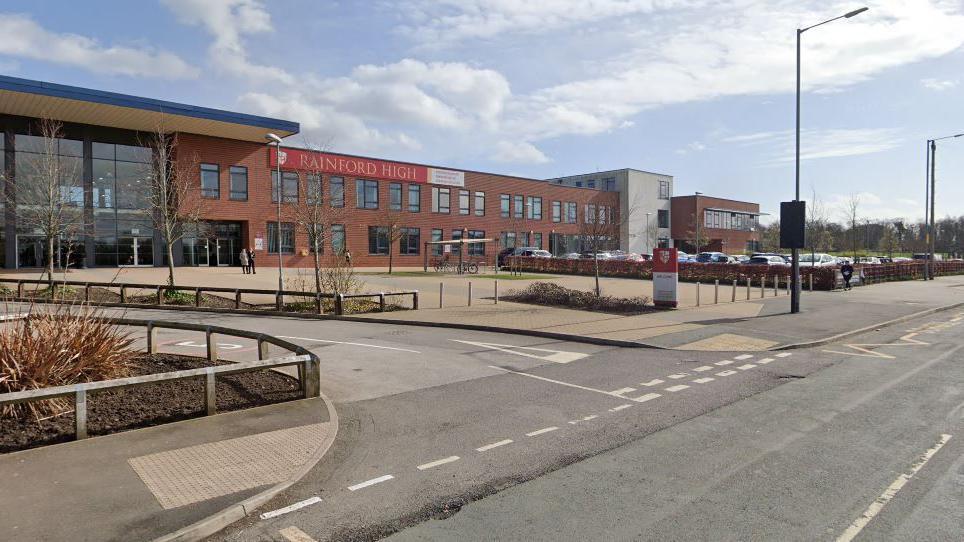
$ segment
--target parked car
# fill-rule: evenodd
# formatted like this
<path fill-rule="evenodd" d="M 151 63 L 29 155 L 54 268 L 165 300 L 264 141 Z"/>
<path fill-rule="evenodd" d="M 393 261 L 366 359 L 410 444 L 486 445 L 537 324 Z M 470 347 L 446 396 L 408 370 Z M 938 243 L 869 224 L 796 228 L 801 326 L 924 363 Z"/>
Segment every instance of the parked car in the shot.
<path fill-rule="evenodd" d="M 612 255 L 608 252 L 604 251 L 601 251 L 596 253 L 595 259 L 602 260 L 606 260 L 613 259 Z M 592 251 L 585 251 L 580 254 L 580 259 L 594 259 L 594 255 Z"/>
<path fill-rule="evenodd" d="M 575 260 L 580 259 L 581 255 L 577 252 L 570 252 L 572 253 L 567 253 L 561 256 L 562 259 Z"/>
<path fill-rule="evenodd" d="M 612 260 L 629 261 L 635 261 L 637 262 L 646 261 L 641 254 L 633 253 L 629 253 L 621 251 L 615 251 L 610 253 Z"/>
<path fill-rule="evenodd" d="M 750 258 L 750 256 L 744 255 L 735 255 L 733 257 L 737 263 L 741 263 L 742 264 L 747 262 Z"/>
<path fill-rule="evenodd" d="M 849 257 L 836 257 L 836 264 L 839 265 L 843 265 L 847 263 L 853 264 L 853 259 Z"/>
<path fill-rule="evenodd" d="M 803 253 L 800 257 L 800 267 L 823 267 L 836 265 L 837 259 L 832 255 L 824 253 L 818 253 L 814 254 L 810 253 Z"/>
<path fill-rule="evenodd" d="M 751 255 L 751 259 L 755 257 L 762 256 L 774 256 L 782 259 L 784 263 L 789 264 L 791 259 L 781 254 L 773 253 L 754 253 Z"/>
<path fill-rule="evenodd" d="M 725 254 L 721 252 L 702 252 L 697 256 L 696 261 L 702 263 L 730 263 L 730 257 Z"/>
<path fill-rule="evenodd" d="M 882 263 L 879 258 L 875 257 L 858 257 L 857 263 L 865 264 L 878 265 Z"/>
<path fill-rule="evenodd" d="M 788 266 L 787 262 L 779 255 L 758 255 L 750 258 L 746 263 L 748 265 L 757 265 L 780 266 Z"/>
<path fill-rule="evenodd" d="M 682 251 L 678 251 L 678 262 L 681 263 L 696 262 L 695 257 L 692 256 Z"/>
<path fill-rule="evenodd" d="M 504 248 L 498 255 L 497 260 L 500 267 L 504 264 L 504 259 L 509 256 L 532 256 L 532 252 L 542 250 L 537 247 L 517 247 L 513 248 Z M 547 257 L 551 257 L 551 255 Z"/>
<path fill-rule="evenodd" d="M 541 249 L 536 249 L 532 250 L 526 249 L 517 255 L 528 257 L 549 258 L 553 257 L 549 251 Z"/>
<path fill-rule="evenodd" d="M 896 257 L 892 258 L 892 263 L 897 263 L 910 262 L 914 260 L 912 258 L 902 257 Z"/>

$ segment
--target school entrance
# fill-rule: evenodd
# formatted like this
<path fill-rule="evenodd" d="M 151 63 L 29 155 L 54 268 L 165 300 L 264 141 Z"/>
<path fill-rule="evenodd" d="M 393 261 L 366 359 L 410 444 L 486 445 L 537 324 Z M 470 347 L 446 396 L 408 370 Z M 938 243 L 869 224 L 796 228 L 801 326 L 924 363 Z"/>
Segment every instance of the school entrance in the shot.
<path fill-rule="evenodd" d="M 235 266 L 240 265 L 239 254 L 243 246 L 241 239 L 242 226 L 241 222 L 205 222 L 198 226 L 198 235 L 183 238 L 184 256 L 184 265 L 193 266 Z"/>

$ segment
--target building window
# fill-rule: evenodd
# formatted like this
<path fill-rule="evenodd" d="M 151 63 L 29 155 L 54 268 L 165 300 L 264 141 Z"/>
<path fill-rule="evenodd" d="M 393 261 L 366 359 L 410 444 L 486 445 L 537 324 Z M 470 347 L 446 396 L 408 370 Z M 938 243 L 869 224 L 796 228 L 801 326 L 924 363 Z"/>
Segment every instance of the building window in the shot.
<path fill-rule="evenodd" d="M 404 255 L 419 255 L 420 235 L 420 228 L 401 228 L 401 235 L 399 241 L 399 254 Z"/>
<path fill-rule="evenodd" d="M 339 255 L 344 254 L 346 249 L 346 244 L 345 227 L 341 224 L 333 224 L 331 227 L 331 243 L 333 252 Z"/>
<path fill-rule="evenodd" d="M 389 183 L 389 207 L 391 211 L 401 211 L 402 207 L 402 183 Z"/>
<path fill-rule="evenodd" d="M 358 179 L 356 182 L 356 207 L 362 209 L 378 209 L 378 182 L 371 180 L 364 180 Z"/>
<path fill-rule="evenodd" d="M 459 215 L 470 215 L 470 192 L 467 190 L 459 190 Z"/>
<path fill-rule="evenodd" d="M 282 203 L 298 203 L 298 191 L 299 177 L 297 172 L 282 171 Z M 278 194 L 277 171 L 272 171 L 272 203 L 278 203 Z"/>
<path fill-rule="evenodd" d="M 616 182 L 615 178 L 604 178 L 603 181 L 603 190 L 608 191 L 616 191 Z"/>
<path fill-rule="evenodd" d="M 596 181 L 594 180 L 589 180 L 587 183 L 587 188 L 594 189 L 596 188 Z"/>
<path fill-rule="evenodd" d="M 657 222 L 658 228 L 670 228 L 670 217 L 669 210 L 657 210 Z"/>
<path fill-rule="evenodd" d="M 659 180 L 659 199 L 667 200 L 670 199 L 671 195 L 670 189 L 670 185 L 669 181 L 665 180 Z"/>
<path fill-rule="evenodd" d="M 542 198 L 530 196 L 527 199 L 527 218 L 533 220 L 542 220 Z"/>
<path fill-rule="evenodd" d="M 450 212 L 450 188 L 444 188 L 432 187 L 432 212 L 436 213 L 449 214 Z"/>
<path fill-rule="evenodd" d="M 582 181 L 575 181 L 574 186 L 578 188 L 582 188 L 583 184 Z"/>
<path fill-rule="evenodd" d="M 475 202 L 474 203 L 475 207 L 474 212 L 475 216 L 485 216 L 485 192 L 475 192 L 474 195 Z"/>
<path fill-rule="evenodd" d="M 368 226 L 368 233 L 369 255 L 388 255 L 389 251 L 389 231 L 387 227 L 381 226 Z"/>
<path fill-rule="evenodd" d="M 309 246 L 309 251 L 314 254 L 315 248 L 314 242 L 317 241 L 317 250 L 318 254 L 324 254 L 324 229 L 322 225 L 319 224 L 315 225 L 317 234 L 317 239 L 313 239 L 310 233 L 310 225 L 306 227 L 307 233 L 309 233 L 307 241 Z"/>
<path fill-rule="evenodd" d="M 566 223 L 570 223 L 573 224 L 577 223 L 577 204 L 574 202 L 566 202 Z"/>
<path fill-rule="evenodd" d="M 593 204 L 586 204 L 584 212 L 584 219 L 585 223 L 590 224 L 595 223 L 596 216 L 596 206 Z"/>
<path fill-rule="evenodd" d="M 219 199 L 219 166 L 216 164 L 209 164 L 203 163 L 200 165 L 201 177 L 201 187 L 202 197 Z"/>
<path fill-rule="evenodd" d="M 229 197 L 231 200 L 246 201 L 248 198 L 248 172 L 246 167 L 238 166 L 231 166 L 229 171 L 230 173 L 230 190 Z"/>
<path fill-rule="evenodd" d="M 408 184 L 408 211 L 414 213 L 420 212 L 420 185 L 414 184 Z"/>
<path fill-rule="evenodd" d="M 533 246 L 539 249 L 543 249 L 543 234 L 541 233 L 534 233 L 533 236 Z"/>
<path fill-rule="evenodd" d="M 510 218 L 510 204 L 511 196 L 508 194 L 500 194 L 500 216 L 503 218 Z"/>
<path fill-rule="evenodd" d="M 562 221 L 561 214 L 561 202 L 557 201 L 552 201 L 552 221 L 557 223 Z"/>
<path fill-rule="evenodd" d="M 485 256 L 485 243 L 481 242 L 469 244 L 467 252 L 469 256 Z M 485 232 L 481 230 L 468 230 L 468 239 L 485 239 Z"/>
<path fill-rule="evenodd" d="M 531 247 L 530 242 L 530 232 L 521 232 L 520 236 L 521 238 L 520 246 L 523 247 Z"/>
<path fill-rule="evenodd" d="M 503 248 L 516 248 L 516 232 L 501 232 L 501 244 Z"/>
<path fill-rule="evenodd" d="M 524 214 L 523 209 L 523 195 L 515 195 L 513 198 L 513 218 L 523 218 Z"/>
<path fill-rule="evenodd" d="M 452 234 L 451 239 L 454 241 L 458 241 L 463 238 L 461 229 L 455 229 L 457 230 L 452 230 Z M 461 244 L 456 243 L 452 245 L 452 254 L 458 255 L 461 251 Z"/>
<path fill-rule="evenodd" d="M 431 242 L 441 242 L 443 239 L 443 229 L 432 229 L 431 234 Z M 439 244 L 433 244 L 431 247 L 431 256 L 441 256 L 443 252 L 443 245 Z"/>
<path fill-rule="evenodd" d="M 294 244 L 295 236 L 293 223 L 283 222 L 281 225 L 281 254 L 293 254 L 295 250 Z M 278 254 L 278 222 L 267 222 L 268 252 Z"/>
<path fill-rule="evenodd" d="M 344 193 L 344 179 L 341 177 L 330 177 L 329 182 L 329 193 L 331 207 L 336 208 L 344 207 L 345 202 Z"/>
<path fill-rule="evenodd" d="M 323 185 L 322 176 L 319 174 L 306 174 L 306 203 L 309 205 L 321 205 L 323 202 Z"/>

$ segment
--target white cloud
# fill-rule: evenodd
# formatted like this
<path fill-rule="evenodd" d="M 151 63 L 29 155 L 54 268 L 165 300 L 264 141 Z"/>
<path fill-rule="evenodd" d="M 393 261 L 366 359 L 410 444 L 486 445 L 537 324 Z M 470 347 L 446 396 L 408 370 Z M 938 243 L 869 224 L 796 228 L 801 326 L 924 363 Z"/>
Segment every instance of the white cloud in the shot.
<path fill-rule="evenodd" d="M 496 143 L 493 158 L 496 162 L 511 163 L 534 164 L 540 164 L 549 162 L 549 158 L 545 156 L 543 152 L 530 143 L 522 141 L 516 142 L 512 142 L 503 140 Z"/>
<path fill-rule="evenodd" d="M 864 155 L 887 151 L 899 147 L 903 142 L 900 130 L 892 128 L 860 128 L 858 129 L 809 129 L 801 131 L 801 160 L 807 160 Z M 764 132 L 733 136 L 720 139 L 725 143 L 731 143 L 746 147 L 767 147 L 758 153 L 767 157 L 760 165 L 781 165 L 795 160 L 795 132 L 790 130 L 775 132 Z"/>
<path fill-rule="evenodd" d="M 138 48 L 115 45 L 106 46 L 91 38 L 76 34 L 51 32 L 42 27 L 25 14 L 0 14 L 0 55 L 4 55 L 77 67 L 96 73 L 142 77 L 154 77 L 168 79 L 194 78 L 199 74 L 198 70 L 172 53 L 143 47 Z"/>
<path fill-rule="evenodd" d="M 875 220 L 898 219 L 914 220 L 923 216 L 923 206 L 920 202 L 906 198 L 888 198 L 872 192 L 862 191 L 856 194 L 858 201 L 858 216 L 861 223 L 867 220 Z M 849 222 L 849 204 L 851 200 L 851 194 L 831 193 L 825 198 L 827 214 L 832 219 L 845 223 Z"/>
<path fill-rule="evenodd" d="M 921 85 L 930 90 L 939 91 L 947 90 L 955 87 L 958 85 L 958 81 L 952 80 L 941 80 L 933 78 L 926 78 L 921 80 Z"/>
<path fill-rule="evenodd" d="M 698 141 L 693 141 L 682 148 L 675 150 L 676 154 L 681 155 L 686 155 L 692 152 L 700 152 L 706 149 L 706 145 Z"/>

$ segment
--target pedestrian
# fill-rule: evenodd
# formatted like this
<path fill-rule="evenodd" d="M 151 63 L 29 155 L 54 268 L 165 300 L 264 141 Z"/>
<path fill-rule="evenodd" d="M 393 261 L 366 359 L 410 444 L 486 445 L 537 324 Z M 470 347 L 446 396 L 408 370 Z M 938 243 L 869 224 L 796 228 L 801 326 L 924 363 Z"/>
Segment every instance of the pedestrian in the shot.
<path fill-rule="evenodd" d="M 843 264 L 840 269 L 845 285 L 845 290 L 849 290 L 852 288 L 851 283 L 854 271 L 853 265 L 851 264 L 849 260 L 845 260 Z"/>
<path fill-rule="evenodd" d="M 249 273 L 256 274 L 255 256 L 255 252 L 253 248 L 248 248 L 248 257 Z"/>
<path fill-rule="evenodd" d="M 243 274 L 249 274 L 249 258 L 247 249 L 242 248 L 239 257 L 242 270 Z"/>
<path fill-rule="evenodd" d="M 351 259 L 351 254 L 349 250 L 345 250 L 344 256 L 345 258 L 346 263 L 349 268 L 352 264 Z"/>

